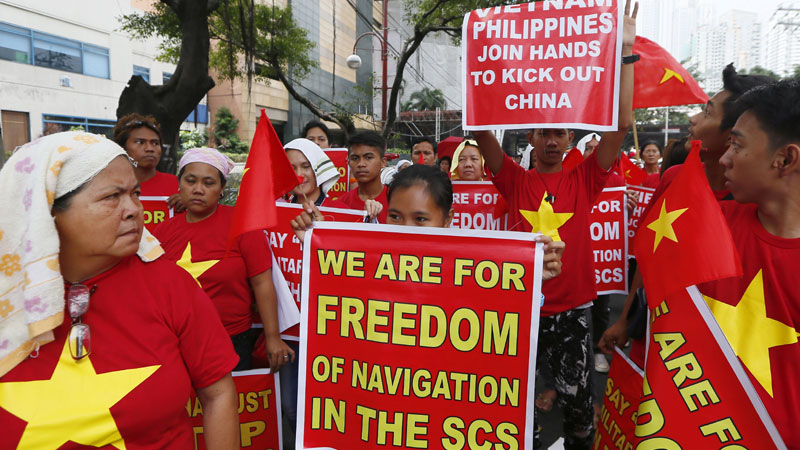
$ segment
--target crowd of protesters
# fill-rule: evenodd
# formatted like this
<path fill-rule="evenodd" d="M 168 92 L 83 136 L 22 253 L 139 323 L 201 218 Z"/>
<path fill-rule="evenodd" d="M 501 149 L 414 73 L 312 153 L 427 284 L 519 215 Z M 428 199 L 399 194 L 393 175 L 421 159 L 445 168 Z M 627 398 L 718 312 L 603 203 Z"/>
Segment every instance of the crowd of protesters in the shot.
<path fill-rule="evenodd" d="M 297 416 L 298 344 L 280 339 L 273 261 L 268 239 L 261 230 L 240 235 L 232 245 L 227 240 L 235 208 L 219 204 L 234 162 L 214 148 L 193 148 L 183 153 L 176 175 L 157 172 L 162 143 L 160 126 L 151 116 L 132 114 L 119 119 L 112 140 L 82 132 L 64 132 L 41 138 L 19 149 L 0 172 L 0 190 L 7 213 L 0 220 L 0 253 L 3 257 L 0 297 L 22 295 L 30 317 L 60 307 L 50 334 L 15 343 L 26 351 L 3 361 L 0 374 L 0 428 L 21 433 L 19 448 L 36 448 L 42 437 L 64 433 L 64 441 L 80 442 L 80 433 L 24 427 L 38 419 L 21 404 L 35 401 L 22 382 L 47 378 L 61 365 L 91 357 L 93 376 L 120 366 L 154 368 L 128 375 L 143 385 L 114 411 L 114 419 L 97 418 L 98 427 L 110 430 L 97 446 L 156 448 L 168 441 L 183 447 L 194 445 L 185 407 L 190 388 L 196 389 L 204 410 L 205 441 L 208 449 L 238 448 L 237 404 L 231 371 L 251 369 L 258 333 L 262 333 L 269 368 L 281 376 L 285 447 L 293 449 Z M 325 220 L 318 207 L 329 206 L 364 211 L 366 222 L 415 226 L 449 227 L 453 218 L 453 181 L 491 181 L 508 204 L 510 231 L 537 232 L 527 213 L 545 208 L 572 215 L 562 226 L 539 237 L 545 248 L 537 363 L 541 392 L 537 392 L 535 414 L 560 405 L 566 449 L 591 449 L 597 422 L 597 401 L 593 392 L 593 371 L 608 372 L 608 354 L 632 340 L 631 359 L 642 366 L 646 355 L 643 334 L 632 332 L 631 323 L 646 321 L 646 309 L 635 305 L 643 294 L 641 274 L 635 271 L 621 317 L 609 326 L 609 296 L 597 296 L 589 229 L 593 202 L 606 186 L 625 186 L 625 179 L 613 169 L 633 119 L 632 109 L 634 64 L 623 64 L 619 81 L 619 130 L 588 134 L 573 145 L 583 154 L 583 162 L 566 171 L 561 163 L 575 140 L 573 130 L 541 128 L 527 132 L 529 147 L 517 161 L 505 153 L 492 132 L 481 131 L 462 141 L 451 156 L 437 157 L 437 142 L 425 137 L 414 142 L 409 159 L 387 170 L 385 138 L 372 131 L 353 133 L 347 146 L 352 188 L 334 200 L 328 194 L 340 174 L 325 152 L 333 138 L 323 122 L 309 122 L 299 137 L 284 145 L 292 169 L 304 180 L 283 200 L 303 206 L 291 225 L 300 241 L 316 221 Z M 689 135 L 662 148 L 657 142 L 645 142 L 638 157 L 657 199 L 675 179 L 693 141 L 701 141 L 705 174 L 726 218 L 744 265 L 744 275 L 701 285 L 702 292 L 715 298 L 740 297 L 757 272 L 770 281 L 766 308 L 795 330 L 800 330 L 800 301 L 793 268 L 800 259 L 800 83 L 739 74 L 730 65 L 722 74 L 723 86 L 690 121 Z M 775 383 L 785 391 L 759 395 L 789 448 L 800 448 L 800 402 L 776 402 L 772 397 L 796 395 L 796 383 Z M 160 223 L 144 224 L 141 197 L 163 197 L 176 215 Z M 622 56 L 632 56 L 636 13 L 626 8 Z M 17 321 L 4 322 L 3 337 L 19 335 L 32 321 L 20 314 Z M 774 366 L 773 379 L 797 378 L 788 367 Z M 65 378 L 64 390 L 84 376 L 77 372 Z M 797 343 L 782 358 L 800 357 Z M 636 205 L 636 194 L 626 194 L 629 211 Z M 26 265 L 7 263 L 24 252 Z M 253 328 L 254 316 L 263 328 Z"/>

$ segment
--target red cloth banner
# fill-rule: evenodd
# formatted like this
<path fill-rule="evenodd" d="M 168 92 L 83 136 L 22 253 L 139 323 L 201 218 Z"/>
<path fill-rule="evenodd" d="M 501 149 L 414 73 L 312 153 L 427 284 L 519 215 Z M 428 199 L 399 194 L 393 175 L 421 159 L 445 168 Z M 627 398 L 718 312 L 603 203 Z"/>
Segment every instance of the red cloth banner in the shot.
<path fill-rule="evenodd" d="M 632 450 L 636 441 L 634 433 L 639 402 L 642 390 L 644 372 L 624 354 L 620 349 L 615 347 L 616 352 L 610 366 L 599 420 L 592 449 L 600 450 Z"/>
<path fill-rule="evenodd" d="M 635 236 L 642 219 L 643 214 L 653 197 L 655 189 L 638 186 L 627 185 L 627 189 L 639 193 L 637 204 L 632 213 L 628 219 L 628 226 L 627 231 L 628 239 L 627 252 L 629 258 L 634 258 L 633 249 L 633 244 Z"/>
<path fill-rule="evenodd" d="M 633 108 L 661 107 L 694 104 L 705 104 L 709 99 L 707 95 L 687 70 L 670 54 L 656 43 L 644 37 L 636 36 L 633 53 L 641 56 L 634 72 L 634 91 Z"/>
<path fill-rule="evenodd" d="M 491 182 L 481 182 L 453 181 L 453 201 L 454 217 L 450 227 L 455 228 L 483 230 L 508 230 L 507 203 Z"/>
<path fill-rule="evenodd" d="M 640 440 L 637 448 L 679 449 L 742 448 L 766 450 L 786 448 L 743 368 L 696 287 L 691 286 L 687 289 L 674 292 L 652 309 L 646 366 L 646 376 L 637 418 L 636 435 Z"/>
<path fill-rule="evenodd" d="M 603 190 L 596 200 L 591 213 L 590 234 L 592 239 L 597 295 L 617 293 L 627 294 L 628 290 L 627 249 L 627 211 L 625 199 L 625 187 L 610 187 Z"/>
<path fill-rule="evenodd" d="M 302 252 L 300 244 L 290 225 L 290 221 L 301 213 L 302 205 L 282 202 L 276 202 L 278 220 L 278 224 L 268 231 L 270 246 L 276 261 L 299 308 L 300 304 L 300 293 L 302 266 Z M 318 207 L 326 221 L 355 222 L 362 222 L 364 215 L 363 211 L 326 207 Z M 299 337 L 299 325 L 287 329 L 281 336 L 284 339 L 297 341 Z"/>
<path fill-rule="evenodd" d="M 282 448 L 281 406 L 279 380 L 266 368 L 232 373 L 237 393 L 240 430 L 241 448 L 254 450 L 273 449 L 277 450 Z M 202 406 L 194 390 L 192 390 L 186 409 L 191 419 L 195 438 L 195 450 L 205 450 L 206 446 L 203 434 L 203 413 Z"/>
<path fill-rule="evenodd" d="M 229 232 L 228 241 L 229 248 L 236 236 L 249 231 L 272 228 L 277 222 L 276 212 L 271 203 L 287 193 L 304 180 L 296 175 L 279 138 L 266 114 L 265 110 L 261 108 L 261 115 L 250 148 L 245 168 L 242 176 L 234 215 Z"/>
<path fill-rule="evenodd" d="M 139 199 L 143 207 L 143 212 L 144 224 L 148 229 L 152 229 L 156 225 L 163 222 L 168 219 L 173 217 L 174 213 L 173 209 L 169 208 L 167 201 L 169 197 L 167 196 L 141 196 Z"/>
<path fill-rule="evenodd" d="M 348 150 L 345 148 L 329 148 L 323 150 L 330 159 L 339 172 L 339 178 L 327 193 L 328 197 L 334 200 L 343 195 L 348 191 L 350 175 L 350 172 L 348 160 Z"/>
<path fill-rule="evenodd" d="M 494 231 L 330 223 L 318 225 L 306 239 L 304 253 L 301 355 L 296 448 L 378 449 L 437 448 L 449 449 L 478 448 L 532 448 L 534 381 L 542 266 L 542 245 L 534 243 L 535 234 Z"/>
<path fill-rule="evenodd" d="M 465 16 L 462 29 L 462 69 L 463 129 L 468 130 L 551 128 L 574 128 L 608 131 L 617 130 L 619 85 L 622 38 L 622 18 L 618 0 L 573 1 L 553 0 L 516 5 L 509 5 L 475 10 Z"/>

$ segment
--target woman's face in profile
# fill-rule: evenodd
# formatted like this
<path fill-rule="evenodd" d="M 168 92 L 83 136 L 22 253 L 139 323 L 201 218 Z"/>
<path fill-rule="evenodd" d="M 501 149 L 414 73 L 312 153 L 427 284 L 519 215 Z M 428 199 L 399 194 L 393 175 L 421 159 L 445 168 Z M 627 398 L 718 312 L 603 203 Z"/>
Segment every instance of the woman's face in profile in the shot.
<path fill-rule="evenodd" d="M 78 255 L 85 258 L 98 257 L 111 257 L 120 259 L 136 253 L 142 235 L 143 223 L 142 206 L 139 200 L 140 188 L 131 164 L 126 157 L 116 157 L 106 168 L 101 171 L 79 192 L 70 201 L 67 210 L 53 213 L 62 248 L 66 246 L 77 251 Z"/>

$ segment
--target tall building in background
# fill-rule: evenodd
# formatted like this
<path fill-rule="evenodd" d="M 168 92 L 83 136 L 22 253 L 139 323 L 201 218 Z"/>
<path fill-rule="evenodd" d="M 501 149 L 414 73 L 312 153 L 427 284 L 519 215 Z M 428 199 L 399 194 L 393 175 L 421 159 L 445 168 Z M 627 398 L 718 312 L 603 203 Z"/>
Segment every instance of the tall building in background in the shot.
<path fill-rule="evenodd" d="M 696 66 L 701 78 L 700 84 L 708 91 L 716 91 L 722 88 L 721 72 L 727 64 L 733 63 L 737 70 L 749 70 L 762 64 L 761 58 L 762 48 L 762 32 L 757 14 L 743 11 L 733 10 L 718 17 L 710 23 L 700 24 L 692 34 L 690 63 Z"/>
<path fill-rule="evenodd" d="M 767 44 L 766 67 L 782 76 L 794 74 L 795 67 L 800 66 L 800 1 L 781 3 L 769 20 L 767 32 Z"/>

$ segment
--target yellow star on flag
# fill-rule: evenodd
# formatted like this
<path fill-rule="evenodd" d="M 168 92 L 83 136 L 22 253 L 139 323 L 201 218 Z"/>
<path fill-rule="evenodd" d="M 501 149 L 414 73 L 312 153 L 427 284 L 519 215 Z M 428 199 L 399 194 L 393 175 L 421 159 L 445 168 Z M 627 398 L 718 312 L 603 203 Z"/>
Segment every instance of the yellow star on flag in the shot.
<path fill-rule="evenodd" d="M 666 205 L 666 199 L 664 199 L 661 206 L 661 210 L 658 218 L 654 221 L 647 225 L 647 228 L 653 230 L 656 234 L 655 236 L 653 252 L 657 250 L 658 246 L 663 238 L 667 238 L 677 243 L 678 240 L 671 224 L 689 208 L 685 208 L 667 212 Z"/>
<path fill-rule="evenodd" d="M 192 260 L 191 247 L 191 242 L 188 242 L 186 248 L 181 257 L 177 262 L 177 265 L 181 267 L 189 273 L 194 279 L 201 288 L 203 287 L 198 278 L 205 272 L 219 262 L 219 260 L 213 260 L 193 262 Z"/>
<path fill-rule="evenodd" d="M 798 342 L 798 334 L 796 330 L 779 321 L 770 318 L 766 316 L 765 297 L 762 270 L 759 270 L 745 291 L 738 304 L 733 306 L 704 295 L 706 301 L 734 351 L 744 364 L 770 396 L 774 396 L 769 353 L 769 348 L 785 345 L 793 344 Z"/>
<path fill-rule="evenodd" d="M 121 450 L 127 449 L 110 409 L 156 371 L 160 365 L 129 369 L 97 374 L 89 356 L 77 362 L 71 357 L 67 340 L 50 379 L 30 381 L 0 383 L 0 407 L 28 423 L 20 439 L 17 449 L 55 449 L 70 441 L 86 446 L 101 447 L 109 445 Z"/>
<path fill-rule="evenodd" d="M 685 82 L 682 76 L 676 72 L 670 69 L 666 68 L 663 70 L 665 71 L 663 76 L 659 84 L 659 85 L 663 84 L 669 80 L 673 78 L 675 78 L 681 83 L 685 84 Z"/>
<path fill-rule="evenodd" d="M 537 212 L 520 209 L 520 213 L 530 224 L 532 228 L 532 232 L 540 232 L 550 237 L 555 241 L 562 241 L 557 230 L 572 217 L 574 213 L 555 213 L 551 204 L 545 200 L 548 195 L 546 191 Z"/>

